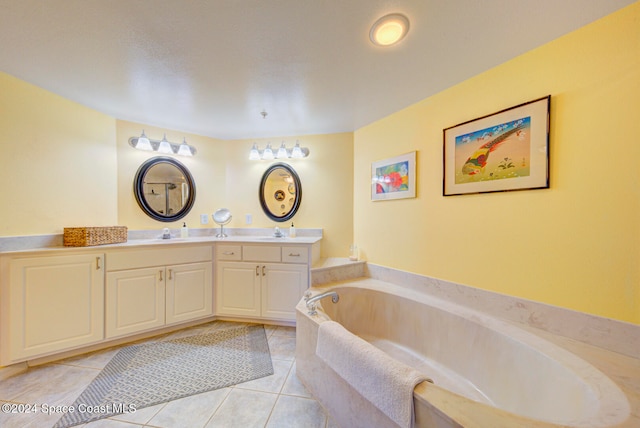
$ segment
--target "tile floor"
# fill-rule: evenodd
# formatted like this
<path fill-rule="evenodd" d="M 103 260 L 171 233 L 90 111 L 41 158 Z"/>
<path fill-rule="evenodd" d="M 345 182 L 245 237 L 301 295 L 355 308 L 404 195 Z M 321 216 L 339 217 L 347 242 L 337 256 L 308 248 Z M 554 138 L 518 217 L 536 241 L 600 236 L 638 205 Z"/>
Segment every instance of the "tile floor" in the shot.
<path fill-rule="evenodd" d="M 328 417 L 322 408 L 308 393 L 295 375 L 295 327 L 265 326 L 274 368 L 273 375 L 233 386 L 192 396 L 147 408 L 140 409 L 133 413 L 115 416 L 83 425 L 92 428 L 126 428 L 145 427 L 168 428 L 209 428 L 213 427 L 228 428 L 266 427 L 271 428 L 299 427 L 310 428 L 338 428 Z M 0 383 L 0 403 L 45 404 L 51 406 L 72 404 L 79 395 L 119 349 L 115 347 L 31 368 L 27 372 L 10 378 Z M 58 414 L 46 415 L 41 412 L 34 414 L 7 414 L 0 411 L 0 426 L 4 428 L 52 427 L 62 415 Z M 228 327 L 234 323 L 218 321 L 137 342 L 140 343 L 202 333 L 215 329 Z"/>

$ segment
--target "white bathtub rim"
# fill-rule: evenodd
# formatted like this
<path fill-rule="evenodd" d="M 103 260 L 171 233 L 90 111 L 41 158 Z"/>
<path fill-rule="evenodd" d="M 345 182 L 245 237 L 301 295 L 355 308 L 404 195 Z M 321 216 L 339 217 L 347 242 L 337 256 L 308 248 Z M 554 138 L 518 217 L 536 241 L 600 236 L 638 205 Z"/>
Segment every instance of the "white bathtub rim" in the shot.
<path fill-rule="evenodd" d="M 418 302 L 455 315 L 493 330 L 529 348 L 534 352 L 539 352 L 561 365 L 566 370 L 572 373 L 587 388 L 593 399 L 594 407 L 591 413 L 574 420 L 558 420 L 539 418 L 531 419 L 558 424 L 564 424 L 574 427 L 594 428 L 611 426 L 625 421 L 631 413 L 631 408 L 626 395 L 608 376 L 577 355 L 530 332 L 512 323 L 450 301 L 422 292 L 382 281 L 367 278 L 343 282 L 334 283 L 329 286 L 311 287 L 310 291 L 315 295 L 330 289 L 340 293 L 340 288 L 358 288 L 391 294 Z M 314 317 L 319 323 L 331 319 L 324 311 L 322 300 L 318 306 L 318 315 Z"/>

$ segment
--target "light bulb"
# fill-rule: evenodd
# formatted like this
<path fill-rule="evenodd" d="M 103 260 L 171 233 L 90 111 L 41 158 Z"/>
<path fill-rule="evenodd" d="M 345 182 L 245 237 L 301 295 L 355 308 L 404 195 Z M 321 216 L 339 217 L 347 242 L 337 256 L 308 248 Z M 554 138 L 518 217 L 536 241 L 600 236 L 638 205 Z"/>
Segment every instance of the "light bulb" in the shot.
<path fill-rule="evenodd" d="M 260 158 L 260 154 L 257 147 L 256 143 L 254 143 L 251 150 L 250 151 L 249 159 L 252 160 L 259 160 Z"/>
<path fill-rule="evenodd" d="M 262 155 L 262 159 L 269 160 L 275 159 L 274 158 L 274 156 L 270 143 L 268 143 Z"/>
<path fill-rule="evenodd" d="M 138 139 L 136 143 L 135 148 L 141 150 L 145 150 L 149 151 L 153 150 L 150 141 L 143 130 L 142 134 Z"/>
<path fill-rule="evenodd" d="M 296 141 L 296 143 L 293 149 L 292 150 L 292 157 L 295 158 L 303 158 L 304 156 L 304 155 L 301 149 L 298 141 Z"/>
<path fill-rule="evenodd" d="M 184 138 L 178 149 L 178 155 L 188 156 L 192 156 L 193 154 L 190 147 L 186 142 L 186 138 Z"/>
<path fill-rule="evenodd" d="M 286 149 L 284 141 L 283 141 L 280 146 L 277 153 L 277 158 L 288 158 L 288 154 Z"/>
<path fill-rule="evenodd" d="M 380 46 L 389 46 L 398 42 L 404 38 L 409 29 L 409 22 L 406 16 L 399 14 L 389 14 L 379 19 L 372 27 L 370 31 L 370 38 L 373 43 Z"/>
<path fill-rule="evenodd" d="M 166 138 L 166 134 L 165 134 L 158 147 L 158 151 L 159 153 L 168 154 L 173 154 L 173 150 Z"/>

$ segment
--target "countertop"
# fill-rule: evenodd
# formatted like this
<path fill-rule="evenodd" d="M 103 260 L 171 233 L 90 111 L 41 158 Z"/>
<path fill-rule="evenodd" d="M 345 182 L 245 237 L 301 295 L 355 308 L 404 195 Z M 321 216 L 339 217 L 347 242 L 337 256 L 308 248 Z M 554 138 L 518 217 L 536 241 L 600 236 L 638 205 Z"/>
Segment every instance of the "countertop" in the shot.
<path fill-rule="evenodd" d="M 171 230 L 172 239 L 162 239 L 160 231 L 130 231 L 128 241 L 121 243 L 81 247 L 66 247 L 62 245 L 62 235 L 52 235 L 17 237 L 0 237 L 0 255 L 23 254 L 36 252 L 41 253 L 60 251 L 64 252 L 93 250 L 98 251 L 104 251 L 121 248 L 175 245 L 194 244 L 218 244 L 222 243 L 308 245 L 314 244 L 322 240 L 322 229 L 302 229 L 294 239 L 287 236 L 277 238 L 272 235 L 274 229 L 249 229 L 256 234 L 230 233 L 228 237 L 220 238 L 210 234 L 204 235 L 198 230 L 191 236 L 187 238 L 179 238 L 179 230 Z M 207 232 L 216 232 L 211 229 L 206 229 Z"/>

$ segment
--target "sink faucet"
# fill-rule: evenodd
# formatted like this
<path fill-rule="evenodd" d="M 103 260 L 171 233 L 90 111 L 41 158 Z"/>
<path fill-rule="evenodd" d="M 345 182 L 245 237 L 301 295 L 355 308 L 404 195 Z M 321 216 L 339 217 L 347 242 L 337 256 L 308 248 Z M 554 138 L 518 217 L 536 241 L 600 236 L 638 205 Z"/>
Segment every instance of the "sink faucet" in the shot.
<path fill-rule="evenodd" d="M 339 300 L 339 296 L 338 293 L 334 291 L 330 291 L 311 297 L 311 292 L 307 291 L 304 296 L 304 300 L 305 300 L 309 315 L 316 315 L 317 313 L 316 306 L 316 302 L 326 297 L 332 296 L 332 302 L 336 304 Z"/>
<path fill-rule="evenodd" d="M 169 228 L 164 228 L 163 231 L 162 239 L 170 239 L 171 237 Z"/>
<path fill-rule="evenodd" d="M 274 230 L 274 237 L 279 238 L 280 238 L 284 236 L 282 232 L 278 226 L 276 226 Z"/>

